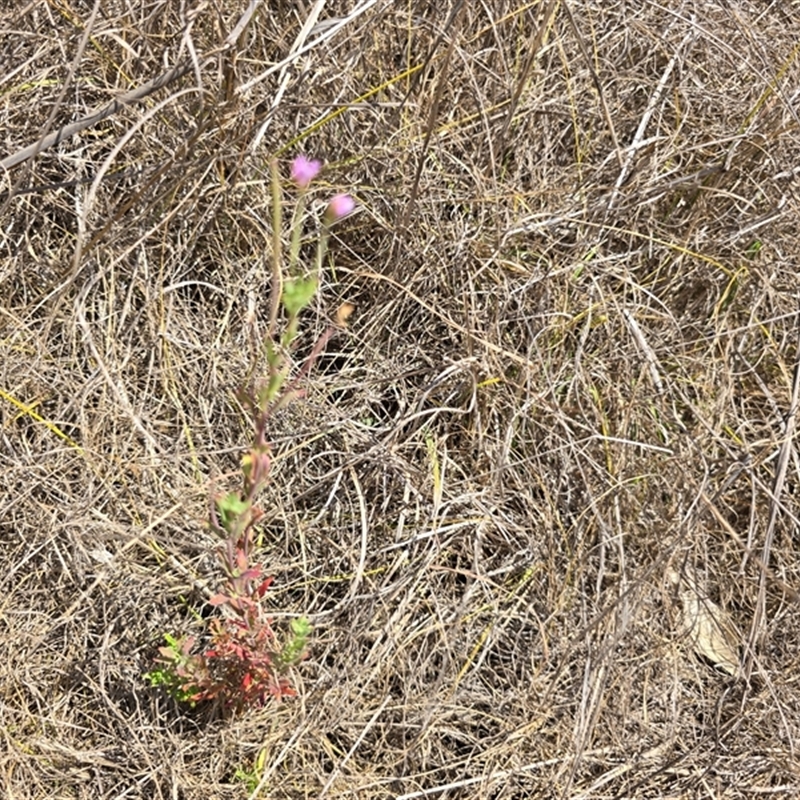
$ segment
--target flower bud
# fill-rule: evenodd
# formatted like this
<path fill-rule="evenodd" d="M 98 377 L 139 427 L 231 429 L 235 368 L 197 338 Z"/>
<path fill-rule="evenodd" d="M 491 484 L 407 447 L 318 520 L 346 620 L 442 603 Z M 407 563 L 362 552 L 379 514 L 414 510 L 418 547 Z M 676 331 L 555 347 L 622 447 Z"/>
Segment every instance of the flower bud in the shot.
<path fill-rule="evenodd" d="M 355 202 L 353 198 L 346 194 L 338 194 L 331 199 L 325 212 L 325 222 L 329 225 L 341 219 L 351 213 L 355 208 Z"/>
<path fill-rule="evenodd" d="M 317 176 L 321 170 L 322 166 L 321 162 L 317 160 L 311 160 L 301 155 L 296 157 L 292 163 L 291 172 L 291 178 L 301 190 L 305 190 Z"/>

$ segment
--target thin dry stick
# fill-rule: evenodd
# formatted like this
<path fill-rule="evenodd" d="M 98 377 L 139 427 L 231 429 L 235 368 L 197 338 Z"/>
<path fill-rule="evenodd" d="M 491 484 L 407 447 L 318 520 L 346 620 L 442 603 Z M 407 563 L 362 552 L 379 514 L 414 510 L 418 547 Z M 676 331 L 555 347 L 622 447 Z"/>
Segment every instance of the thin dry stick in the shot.
<path fill-rule="evenodd" d="M 182 77 L 196 67 L 191 59 L 179 64 L 166 71 L 156 78 L 131 91 L 116 98 L 104 107 L 88 115 L 45 136 L 36 142 L 5 158 L 0 161 L 0 170 L 7 170 L 50 148 L 113 115 L 126 106 L 144 99 L 154 92 Z M 202 65 L 206 65 L 211 57 L 233 46 L 250 20 L 261 0 L 251 0 L 247 8 L 221 46 L 213 50 L 204 57 Z M 86 27 L 85 39 L 88 39 L 93 15 Z M 48 128 L 58 107 L 58 102 L 47 124 Z M 77 55 L 82 53 L 84 43 L 83 39 Z M 64 88 L 65 93 L 70 82 L 67 81 Z M 77 61 L 73 66 L 70 75 L 77 65 Z"/>
<path fill-rule="evenodd" d="M 764 619 L 766 611 L 766 580 L 775 526 L 779 509 L 778 499 L 782 493 L 789 462 L 793 448 L 793 442 L 798 406 L 800 402 L 800 336 L 798 339 L 793 382 L 791 404 L 786 422 L 770 505 L 770 514 L 761 557 L 763 568 L 759 581 L 759 590 L 749 636 L 744 666 L 745 677 L 749 680 L 754 662 L 755 649 L 764 636 Z"/>
<path fill-rule="evenodd" d="M 7 170 L 50 148 L 111 116 L 126 106 L 143 99 L 164 86 L 176 80 L 192 70 L 192 63 L 189 61 L 174 67 L 153 80 L 113 100 L 103 108 L 93 112 L 80 120 L 65 126 L 49 134 L 40 140 L 5 158 L 0 163 L 0 169 Z"/>
<path fill-rule="evenodd" d="M 262 791 L 272 776 L 273 772 L 279 767 L 289 753 L 292 752 L 296 744 L 308 731 L 309 725 L 303 725 L 297 727 L 276 757 L 268 769 L 266 769 L 260 779 L 259 783 L 248 797 L 248 800 L 257 800 L 261 795 Z"/>
<path fill-rule="evenodd" d="M 554 14 L 559 0 L 551 0 L 540 16 L 541 22 L 529 46 L 528 58 L 519 76 L 515 90 L 511 98 L 505 121 L 496 146 L 496 152 L 502 153 L 504 142 L 517 109 L 521 95 L 526 85 L 529 74 L 540 54 L 540 50 L 546 33 L 551 26 Z"/>
<path fill-rule="evenodd" d="M 608 659 L 606 653 L 598 652 L 596 660 L 591 658 L 592 637 L 587 630 L 586 641 L 590 654 L 586 659 L 579 711 L 575 724 L 574 737 L 575 748 L 571 767 L 565 763 L 558 776 L 569 770 L 566 779 L 559 779 L 558 783 L 563 783 L 563 789 L 560 796 L 565 799 L 570 796 L 578 770 L 583 764 L 586 743 L 591 742 L 604 701 L 604 695 L 608 678 Z M 608 632 L 604 638 L 607 642 L 610 637 Z M 613 643 L 607 652 L 613 651 Z"/>
<path fill-rule="evenodd" d="M 538 370 L 540 365 L 522 356 L 479 336 L 462 325 L 456 322 L 448 315 L 410 290 L 406 285 L 386 275 L 369 270 L 361 270 L 358 274 L 365 277 L 387 282 L 404 293 L 422 307 L 452 328 L 467 337 L 474 342 L 481 345 L 491 352 L 501 355 L 522 366 L 533 369 Z M 550 405 L 543 393 L 534 397 L 538 401 Z M 529 399 L 534 399 L 532 395 Z"/>
<path fill-rule="evenodd" d="M 392 698 L 390 693 L 385 698 L 381 705 L 374 713 L 361 732 L 352 746 L 343 759 L 332 772 L 328 780 L 324 786 L 319 796 L 321 798 L 326 796 L 331 786 L 340 773 L 342 769 L 352 756 L 360 745 L 387 705 Z"/>
<path fill-rule="evenodd" d="M 356 472 L 351 465 L 349 469 L 353 483 L 358 497 L 361 523 L 361 542 L 358 566 L 349 592 L 348 599 L 352 599 L 360 586 L 364 575 L 366 563 L 369 526 L 368 521 L 366 502 L 362 488 Z"/>
<path fill-rule="evenodd" d="M 237 94 L 243 94 L 261 82 L 274 73 L 283 69 L 286 65 L 291 63 L 306 53 L 314 49 L 337 34 L 340 30 L 363 14 L 379 1 L 377 0 L 365 0 L 347 16 L 339 19 L 336 23 L 325 29 L 324 33 L 301 47 L 299 49 L 246 83 L 237 88 Z"/>
<path fill-rule="evenodd" d="M 114 555 L 114 561 L 118 562 L 123 554 L 136 546 L 142 545 L 148 535 L 152 531 L 178 511 L 184 507 L 184 502 L 179 502 L 174 505 L 121 547 Z M 107 576 L 109 569 L 100 572 L 88 588 L 80 592 L 79 596 L 65 612 L 52 624 L 51 629 L 70 620 L 75 611 L 82 605 L 88 605 L 88 601 L 95 590 Z M 46 633 L 33 643 L 35 647 L 45 639 Z"/>
<path fill-rule="evenodd" d="M 650 120 L 664 93 L 668 81 L 678 61 L 680 54 L 695 37 L 693 28 L 684 38 L 669 61 L 655 90 L 651 96 L 632 141 L 626 151 L 625 159 L 608 202 L 607 208 L 610 212 L 618 198 L 620 189 L 627 179 L 630 173 L 633 161 L 638 150 L 644 146 L 644 135 Z"/>
<path fill-rule="evenodd" d="M 250 21 L 257 8 L 261 4 L 261 0 L 250 0 L 248 7 L 239 19 L 237 23 L 225 39 L 225 49 L 235 46 L 239 38 Z"/>
<path fill-rule="evenodd" d="M 488 785 L 492 781 L 504 780 L 522 774 L 558 764 L 567 760 L 572 756 L 562 756 L 529 764 L 519 768 L 499 771 L 459 781 L 405 794 L 398 796 L 395 800 L 417 800 L 436 794 L 442 794 L 450 790 L 457 789 L 481 783 Z M 584 754 L 588 757 L 597 753 L 592 752 Z"/>
<path fill-rule="evenodd" d="M 427 158 L 427 154 L 439 109 L 440 102 L 444 87 L 448 82 L 448 74 L 450 58 L 455 47 L 456 31 L 453 31 L 440 71 L 439 79 L 434 94 L 428 116 L 425 135 L 408 199 L 398 227 L 402 231 L 406 230 L 416 201 L 422 170 Z M 454 24 L 463 6 L 463 0 L 459 0 L 452 12 L 434 46 L 434 51 L 444 35 Z"/>
<path fill-rule="evenodd" d="M 624 168 L 622 153 L 611 114 L 607 104 L 604 91 L 585 43 L 573 16 L 567 0 L 563 0 L 563 5 L 579 46 L 596 89 L 614 147 L 616 156 L 620 169 Z"/>
<path fill-rule="evenodd" d="M 42 130 L 42 137 L 26 149 L 29 153 L 22 161 L 50 146 L 47 142 L 48 138 L 45 134 L 53 122 L 71 85 L 73 77 L 77 69 L 91 34 L 100 5 L 100 0 L 96 0 L 88 21 L 85 26 L 79 45 L 63 86 L 45 123 Z M 21 185 L 24 179 L 24 174 L 18 178 L 16 185 L 11 188 L 5 201 L 0 209 L 0 217 L 2 217 L 14 194 L 15 189 Z M 0 170 L 5 171 L 18 162 L 8 163 L 9 158 L 0 161 Z"/>
<path fill-rule="evenodd" d="M 788 596 L 792 602 L 800 603 L 800 593 L 776 576 L 762 560 L 752 552 L 752 550 L 731 525 L 713 501 L 704 491 L 700 489 L 700 498 L 717 521 L 731 538 L 742 550 L 747 556 L 751 558 L 764 576 Z"/>
<path fill-rule="evenodd" d="M 282 240 L 281 241 L 282 208 L 281 201 L 282 191 L 279 173 L 276 161 L 274 159 L 270 164 L 271 176 L 272 208 L 273 217 L 272 222 L 272 241 L 271 254 L 272 280 L 270 292 L 270 310 L 267 337 L 271 340 L 275 339 L 280 308 L 280 303 L 283 291 Z"/>
<path fill-rule="evenodd" d="M 123 382 L 115 379 L 105 362 L 96 345 L 84 311 L 86 297 L 96 281 L 96 279 L 87 284 L 86 288 L 75 302 L 75 307 L 78 324 L 84 333 L 84 341 L 90 351 L 104 378 L 107 385 L 136 430 L 141 434 L 147 445 L 148 452 L 151 456 L 161 449 L 155 437 L 145 428 L 141 418 L 137 415 L 129 398 Z"/>
<path fill-rule="evenodd" d="M 105 175 L 110 169 L 114 161 L 125 146 L 136 134 L 146 122 L 160 113 L 163 108 L 173 103 L 183 95 L 196 92 L 196 88 L 188 88 L 172 94 L 149 110 L 137 120 L 115 144 L 96 172 L 85 198 L 80 216 L 80 222 L 76 239 L 75 252 L 73 259 L 73 268 L 72 281 L 76 278 L 81 266 L 81 256 L 83 252 L 83 244 L 100 183 Z"/>
<path fill-rule="evenodd" d="M 623 315 L 629 327 L 634 338 L 645 357 L 652 380 L 658 395 L 663 395 L 664 389 L 660 376 L 658 366 L 658 361 L 652 349 L 647 342 L 642 333 L 633 315 L 628 309 L 623 309 Z"/>
<path fill-rule="evenodd" d="M 256 152 L 260 143 L 273 120 L 273 115 L 280 104 L 290 81 L 289 61 L 285 61 L 278 80 L 278 88 L 275 93 L 266 119 L 254 138 L 250 148 L 252 152 Z M 303 47 L 315 26 L 327 0 L 317 0 L 289 51 L 290 58 L 297 54 Z"/>

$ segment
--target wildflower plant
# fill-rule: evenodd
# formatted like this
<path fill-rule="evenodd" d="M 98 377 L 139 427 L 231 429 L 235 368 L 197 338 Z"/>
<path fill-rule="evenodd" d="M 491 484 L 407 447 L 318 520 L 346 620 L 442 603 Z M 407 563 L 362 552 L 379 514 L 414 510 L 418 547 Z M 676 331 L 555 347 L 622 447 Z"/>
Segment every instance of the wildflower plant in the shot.
<path fill-rule="evenodd" d="M 219 589 L 208 601 L 218 610 L 202 637 L 165 635 L 165 645 L 160 648 L 154 668 L 145 675 L 152 685 L 164 688 L 173 698 L 193 706 L 204 701 L 218 701 L 225 709 L 239 711 L 267 700 L 296 694 L 286 673 L 305 657 L 312 626 L 305 617 L 291 621 L 291 635 L 281 645 L 263 606 L 263 599 L 272 581 L 257 560 L 257 527 L 264 514 L 256 500 L 270 478 L 272 452 L 266 433 L 271 416 L 301 395 L 300 384 L 336 329 L 331 325 L 317 341 L 301 369 L 291 377 L 291 352 L 299 331 L 300 315 L 316 295 L 332 225 L 354 209 L 354 201 L 347 195 L 333 196 L 324 213 L 313 269 L 303 270 L 300 264 L 301 227 L 307 191 L 321 169 L 321 162 L 300 156 L 292 162 L 291 179 L 299 193 L 291 226 L 288 266 L 284 264 L 281 234 L 283 217 L 282 188 L 276 166 L 272 167 L 273 239 L 269 327 L 263 345 L 267 377 L 256 380 L 257 360 L 236 396 L 253 424 L 253 441 L 240 463 L 242 482 L 240 489 L 215 496 L 210 503 L 208 525 L 223 541 L 218 553 L 222 576 Z M 281 309 L 284 317 L 282 334 L 277 335 Z"/>

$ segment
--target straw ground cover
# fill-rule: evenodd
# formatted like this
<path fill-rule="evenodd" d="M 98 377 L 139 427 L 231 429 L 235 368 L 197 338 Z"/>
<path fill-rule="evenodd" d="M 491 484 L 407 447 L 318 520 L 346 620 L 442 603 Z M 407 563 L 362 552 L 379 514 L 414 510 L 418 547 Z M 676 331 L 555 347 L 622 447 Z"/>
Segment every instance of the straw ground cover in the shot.
<path fill-rule="evenodd" d="M 0 196 L 0 581 L 0 787 L 8 798 L 458 798 L 791 797 L 798 792 L 798 576 L 795 429 L 798 354 L 797 203 L 799 54 L 791 4 L 763 2 L 337 2 L 31 2 L 3 3 L 0 43 L 3 192 Z M 306 313 L 294 357 L 297 369 L 344 302 L 355 308 L 305 380 L 305 396 L 271 419 L 272 475 L 262 502 L 259 561 L 274 581 L 265 597 L 277 632 L 304 614 L 313 625 L 309 657 L 291 673 L 297 697 L 227 716 L 212 707 L 183 708 L 144 680 L 166 632 L 195 633 L 215 612 L 206 600 L 218 587 L 217 538 L 204 524 L 211 494 L 234 485 L 250 431 L 236 394 L 270 321 L 270 161 L 285 170 L 299 152 L 326 163 L 309 207 L 301 255 L 312 259 L 321 205 L 334 191 L 352 192 L 359 209 L 335 231 L 319 295 Z"/>

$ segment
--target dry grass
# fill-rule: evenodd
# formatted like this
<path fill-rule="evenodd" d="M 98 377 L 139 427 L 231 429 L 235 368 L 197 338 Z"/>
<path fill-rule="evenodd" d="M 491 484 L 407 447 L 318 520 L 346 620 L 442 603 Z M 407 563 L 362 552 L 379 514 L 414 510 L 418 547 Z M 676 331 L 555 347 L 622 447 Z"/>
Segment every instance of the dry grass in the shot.
<path fill-rule="evenodd" d="M 258 798 L 791 798 L 800 793 L 798 667 L 798 463 L 793 443 L 798 337 L 798 200 L 800 61 L 794 11 L 784 2 L 545 0 L 538 2 L 327 2 L 319 20 L 350 19 L 306 35 L 308 47 L 282 69 L 315 3 L 262 2 L 234 47 L 222 45 L 249 5 L 245 0 L 188 4 L 155 0 L 6 2 L 0 21 L 0 128 L 7 157 L 183 63 L 186 74 L 4 172 L 0 242 L 0 537 L 1 549 L 0 785 L 7 798 L 244 798 L 252 795 L 234 773 L 264 755 Z M 233 396 L 268 316 L 269 161 L 303 151 L 325 159 L 330 190 L 353 190 L 361 210 L 337 231 L 335 266 L 305 327 L 305 351 L 344 299 L 357 305 L 348 331 L 334 340 L 309 381 L 307 398 L 274 421 L 277 471 L 267 499 L 264 562 L 277 579 L 271 598 L 278 626 L 304 612 L 316 624 L 312 655 L 296 676 L 300 698 L 228 721 L 178 708 L 141 679 L 162 633 L 187 631 L 203 601 L 188 577 L 215 582 L 214 544 L 202 523 L 210 490 L 233 477 L 248 429 Z M 743 665 L 733 677 L 696 657 L 670 574 L 684 573 L 727 620 Z"/>

